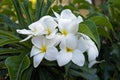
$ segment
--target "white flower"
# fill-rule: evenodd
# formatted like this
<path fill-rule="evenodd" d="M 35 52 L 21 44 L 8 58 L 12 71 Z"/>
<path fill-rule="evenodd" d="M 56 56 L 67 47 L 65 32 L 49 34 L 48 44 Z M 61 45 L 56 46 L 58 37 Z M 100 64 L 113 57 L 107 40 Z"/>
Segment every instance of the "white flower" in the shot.
<path fill-rule="evenodd" d="M 53 17 L 49 16 L 45 16 L 41 18 L 40 21 L 44 28 L 44 33 L 46 36 L 46 38 L 50 39 L 55 37 L 56 34 L 58 30 L 55 28 L 59 25 L 54 21 Z"/>
<path fill-rule="evenodd" d="M 97 63 L 96 59 L 98 56 L 99 55 L 98 50 L 95 44 L 87 35 L 80 33 L 79 44 L 78 49 L 79 47 L 79 51 L 80 50 L 83 52 L 87 51 L 88 55 L 89 67 L 91 67 L 96 63 Z"/>
<path fill-rule="evenodd" d="M 76 37 L 77 36 L 67 36 L 64 40 L 66 41 L 61 42 L 60 47 L 61 50 L 60 51 L 58 56 L 57 57 L 57 61 L 59 66 L 61 66 L 65 65 L 71 61 L 77 65 L 79 66 L 83 66 L 85 61 L 84 55 L 82 53 L 78 48 L 77 50 L 78 45 L 78 41 Z"/>
<path fill-rule="evenodd" d="M 56 60 L 57 54 L 58 56 L 58 51 L 56 47 L 54 47 L 53 41 L 49 39 L 50 40 L 47 39 L 43 36 L 37 36 L 32 38 L 32 42 L 34 46 L 32 48 L 30 55 L 30 57 L 33 57 L 33 63 L 35 68 L 38 67 L 38 66 L 42 60 L 44 58 L 50 61 Z"/>
<path fill-rule="evenodd" d="M 23 29 L 21 30 L 17 29 L 17 32 L 21 34 L 28 35 L 28 37 L 20 41 L 23 42 L 21 41 L 26 41 L 27 40 L 33 36 L 42 35 L 44 30 L 44 28 L 40 22 L 41 21 L 37 21 L 33 23 L 28 26 L 28 27 L 30 30 Z"/>
<path fill-rule="evenodd" d="M 30 30 L 23 29 L 21 30 L 17 29 L 17 31 L 18 33 L 28 35 L 28 37 L 21 41 L 26 41 L 27 40 L 33 36 L 45 35 L 44 34 L 46 35 L 46 38 L 50 39 L 55 37 L 57 31 L 56 26 L 57 28 L 57 24 L 51 16 L 46 16 L 42 17 L 39 21 L 37 21 L 28 26 Z"/>
<path fill-rule="evenodd" d="M 91 67 L 96 63 L 97 63 L 96 59 L 98 56 L 99 55 L 98 50 L 95 44 L 94 45 L 90 45 L 89 49 L 87 50 L 89 63 L 89 67 Z"/>
<path fill-rule="evenodd" d="M 58 27 L 60 31 L 62 34 L 62 35 L 67 36 L 69 34 L 76 34 L 78 30 L 79 22 L 80 24 L 83 20 L 81 16 L 76 17 L 71 11 L 72 10 L 66 9 L 62 11 L 60 15 L 58 13 L 54 12 L 54 13 L 57 18 L 58 19 L 56 19 L 58 23 Z"/>

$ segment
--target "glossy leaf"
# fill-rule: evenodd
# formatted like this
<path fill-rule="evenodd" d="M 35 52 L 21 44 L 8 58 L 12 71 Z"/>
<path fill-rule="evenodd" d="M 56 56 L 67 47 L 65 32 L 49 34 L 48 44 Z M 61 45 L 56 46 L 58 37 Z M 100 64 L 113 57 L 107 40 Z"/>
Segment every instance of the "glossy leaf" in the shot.
<path fill-rule="evenodd" d="M 95 42 L 97 44 L 98 48 L 100 48 L 100 44 L 99 44 L 99 36 L 98 36 L 98 33 L 94 33 L 94 32 L 92 32 L 93 30 L 92 30 L 86 24 L 82 23 L 80 24 L 80 26 L 79 26 L 79 32 L 83 33 L 89 36 L 91 39 L 93 39 Z M 93 27 L 95 28 L 94 24 Z M 95 29 L 96 30 L 96 29 Z M 96 32 L 96 31 L 95 31 Z M 96 35 L 97 34 L 97 35 Z M 98 37 L 97 37 L 98 36 Z"/>
<path fill-rule="evenodd" d="M 106 37 L 104 38 L 108 38 L 112 43 L 112 40 L 109 33 L 103 28 L 99 27 L 101 28 L 98 28 L 98 31 L 100 35 Z"/>
<path fill-rule="evenodd" d="M 21 80 L 30 80 L 31 78 L 32 73 L 33 69 L 33 66 L 31 66 L 28 68 L 23 72 Z"/>
<path fill-rule="evenodd" d="M 96 43 L 98 46 L 100 50 L 100 39 L 99 34 L 97 28 L 97 27 L 94 22 L 90 21 L 92 20 L 88 20 L 84 22 L 89 28 L 92 33 L 94 36 L 96 40 Z"/>
<path fill-rule="evenodd" d="M 106 17 L 100 16 L 93 16 L 95 17 L 91 17 L 90 19 L 95 22 L 96 25 L 101 25 L 107 27 L 107 28 L 112 30 L 113 31 L 114 31 L 112 26 L 108 19 Z"/>
<path fill-rule="evenodd" d="M 30 60 L 29 60 L 28 56 L 13 56 L 8 58 L 7 58 L 5 62 L 6 66 L 7 66 L 10 77 L 10 80 L 21 80 L 21 76 L 24 70 L 28 68 L 30 64 Z"/>

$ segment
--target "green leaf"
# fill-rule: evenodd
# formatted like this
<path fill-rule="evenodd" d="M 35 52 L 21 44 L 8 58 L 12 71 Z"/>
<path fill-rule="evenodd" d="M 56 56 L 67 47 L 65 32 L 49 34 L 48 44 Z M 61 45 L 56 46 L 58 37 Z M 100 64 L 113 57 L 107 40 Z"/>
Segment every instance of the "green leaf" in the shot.
<path fill-rule="evenodd" d="M 95 69 L 88 68 L 88 66 L 85 66 L 81 67 L 76 65 L 71 62 L 65 66 L 65 70 L 67 74 L 64 75 L 66 75 L 70 77 L 70 76 L 77 77 L 81 77 L 87 80 L 99 80 L 97 75 L 96 74 L 97 70 Z"/>
<path fill-rule="evenodd" d="M 50 73 L 49 69 L 42 67 L 40 67 L 39 71 L 39 75 L 38 75 L 40 80 L 56 80 L 56 76 L 52 75 L 55 73 Z M 58 78 L 58 80 L 59 80 L 59 79 Z"/>
<path fill-rule="evenodd" d="M 42 66 L 57 66 L 57 62 L 55 61 L 49 61 L 43 60 L 41 63 Z"/>
<path fill-rule="evenodd" d="M 87 25 L 94 36 L 96 40 L 96 43 L 100 49 L 100 38 L 98 32 L 97 27 L 94 22 L 93 22 L 89 20 L 83 22 Z"/>
<path fill-rule="evenodd" d="M 55 0 L 47 0 L 47 2 L 45 6 L 46 7 L 42 7 L 42 11 L 41 16 L 43 16 L 47 15 L 51 6 L 54 1 Z"/>
<path fill-rule="evenodd" d="M 44 0 L 37 0 L 36 9 L 35 16 L 35 20 L 39 20 L 41 16 L 42 9 L 44 2 Z"/>
<path fill-rule="evenodd" d="M 16 33 L 16 29 L 18 26 L 14 23 L 12 21 L 10 18 L 11 17 L 9 17 L 4 14 L 0 14 L 0 16 L 5 23 L 10 27 L 11 31 L 12 32 Z"/>
<path fill-rule="evenodd" d="M 20 4 L 20 0 L 11 0 L 11 1 L 13 4 L 17 14 L 18 20 L 20 24 L 20 28 L 25 28 L 25 24 L 22 12 Z"/>
<path fill-rule="evenodd" d="M 99 39 L 97 36 L 98 36 L 98 33 L 95 33 L 91 31 L 91 27 L 90 29 L 86 24 L 82 23 L 81 23 L 79 27 L 79 32 L 83 33 L 87 35 L 92 39 L 94 40 L 100 50 L 100 46 Z M 93 24 L 94 28 L 96 27 L 94 26 Z M 97 32 L 96 30 L 95 32 Z M 94 34 L 93 35 L 93 33 L 94 33 Z M 96 34 L 97 34 L 97 35 L 96 36 Z"/>
<path fill-rule="evenodd" d="M 29 5 L 29 0 L 25 0 L 22 5 L 22 8 L 26 16 L 27 23 L 28 25 L 32 23 L 32 20 L 30 15 L 29 8 L 28 3 Z"/>
<path fill-rule="evenodd" d="M 77 77 L 82 77 L 87 80 L 99 80 L 97 75 L 93 72 L 90 73 L 86 72 L 82 71 L 84 72 L 81 72 L 77 70 L 70 69 L 69 72 L 71 74 Z"/>
<path fill-rule="evenodd" d="M 19 39 L 0 39 L 0 46 L 2 46 L 8 44 L 16 43 L 20 41 Z"/>
<path fill-rule="evenodd" d="M 7 66 L 10 77 L 10 80 L 21 80 L 21 76 L 24 70 L 28 68 L 30 64 L 30 60 L 29 60 L 28 56 L 13 56 L 8 58 L 7 58 L 5 62 L 6 66 Z"/>
<path fill-rule="evenodd" d="M 10 39 L 20 39 L 18 37 L 12 34 L 10 33 L 12 32 L 8 32 L 1 30 L 0 31 L 0 36 L 3 36 Z"/>
<path fill-rule="evenodd" d="M 33 69 L 33 67 L 31 66 L 25 70 L 22 75 L 22 79 L 20 80 L 30 80 L 31 78 L 32 73 Z"/>
<path fill-rule="evenodd" d="M 4 60 L 10 56 L 8 55 L 0 55 L 0 61 Z"/>
<path fill-rule="evenodd" d="M 21 49 L 13 49 L 9 48 L 11 49 L 7 48 L 0 48 L 0 55 L 9 54 L 17 53 L 21 52 Z"/>
<path fill-rule="evenodd" d="M 12 23 L 12 22 L 9 17 L 4 14 L 0 14 L 0 16 L 3 20 L 5 22 L 9 24 L 7 25 L 11 25 Z"/>
<path fill-rule="evenodd" d="M 99 79 L 96 73 L 98 71 L 96 69 L 88 68 L 88 66 L 85 66 L 81 67 L 74 64 L 71 64 L 71 66 L 69 66 L 68 74 L 69 72 L 69 74 L 74 76 L 77 77 L 81 77 L 87 80 L 99 80 Z"/>
<path fill-rule="evenodd" d="M 95 22 L 96 25 L 101 25 L 107 27 L 107 28 L 112 30 L 113 31 L 114 31 L 112 26 L 108 19 L 106 17 L 100 16 L 96 16 L 89 18 L 94 22 Z"/>
<path fill-rule="evenodd" d="M 100 35 L 106 37 L 104 38 L 108 38 L 112 43 L 112 40 L 109 34 L 105 29 L 100 27 L 99 29 L 98 27 L 98 31 Z"/>

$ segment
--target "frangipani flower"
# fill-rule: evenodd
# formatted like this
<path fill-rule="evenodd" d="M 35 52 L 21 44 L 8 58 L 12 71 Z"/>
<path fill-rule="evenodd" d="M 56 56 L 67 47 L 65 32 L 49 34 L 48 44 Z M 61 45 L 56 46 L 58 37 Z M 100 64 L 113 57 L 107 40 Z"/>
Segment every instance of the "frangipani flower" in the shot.
<path fill-rule="evenodd" d="M 21 41 L 26 41 L 27 40 L 33 36 L 45 35 L 44 34 L 46 35 L 46 38 L 50 39 L 55 37 L 55 35 L 57 31 L 56 26 L 57 28 L 57 24 L 51 16 L 46 16 L 42 17 L 39 21 L 37 21 L 28 26 L 30 30 L 23 29 L 21 30 L 17 29 L 17 31 L 18 33 L 28 35 L 28 37 Z"/>
<path fill-rule="evenodd" d="M 79 66 L 83 66 L 85 61 L 84 55 L 82 53 L 78 48 L 78 41 L 76 37 L 77 36 L 67 36 L 64 40 L 66 41 L 61 42 L 60 47 L 61 50 L 60 51 L 58 56 L 57 57 L 57 61 L 59 66 L 61 66 L 65 65 L 71 61 L 77 65 Z"/>
<path fill-rule="evenodd" d="M 43 36 L 37 36 L 32 38 L 32 42 L 34 46 L 32 48 L 30 55 L 30 57 L 33 57 L 33 63 L 35 68 L 38 67 L 38 66 L 42 60 L 44 58 L 50 61 L 56 60 L 57 54 L 58 56 L 58 51 L 56 47 L 54 45 L 52 40 L 48 39 L 47 39 Z"/>
<path fill-rule="evenodd" d="M 87 51 L 88 55 L 89 65 L 89 67 L 92 67 L 96 62 L 97 64 L 96 57 L 98 57 L 99 53 L 98 55 L 98 50 L 95 44 L 87 35 L 80 33 L 81 37 L 79 39 L 79 47 L 78 45 L 79 50 L 81 50 L 83 52 Z"/>
<path fill-rule="evenodd" d="M 54 12 L 54 13 L 57 18 L 56 19 L 58 23 L 58 27 L 60 31 L 62 34 L 62 35 L 67 36 L 69 34 L 76 34 L 78 30 L 79 22 L 80 24 L 83 20 L 81 16 L 76 17 L 71 11 L 72 10 L 66 9 L 62 11 L 60 15 L 58 13 Z"/>
<path fill-rule="evenodd" d="M 70 62 L 71 61 L 75 64 L 79 66 L 83 66 L 85 62 L 85 58 L 83 53 L 85 52 L 89 53 L 88 54 L 89 67 L 93 66 L 96 63 L 98 63 L 98 61 L 96 61 L 96 57 L 97 58 L 99 54 L 98 55 L 98 50 L 94 42 L 86 35 L 78 32 L 79 25 L 83 20 L 81 16 L 76 17 L 69 9 L 66 9 L 62 11 L 60 15 L 58 13 L 54 12 L 54 13 L 57 18 L 54 18 L 48 15 L 46 16 L 44 16 L 37 21 L 33 23 L 28 26 L 29 30 L 24 29 L 20 30 L 18 28 L 17 32 L 21 34 L 28 35 L 28 37 L 21 41 L 25 41 L 32 37 L 32 42 L 33 46 L 30 55 L 30 57 L 33 57 L 33 64 L 35 68 L 40 64 L 43 58 L 48 59 L 46 60 L 52 61 L 57 60 L 59 66 L 63 66 Z M 56 46 L 55 48 L 56 45 L 58 48 L 57 50 Z M 60 49 L 59 53 L 58 50 L 59 49 Z"/>
<path fill-rule="evenodd" d="M 43 25 L 44 29 L 44 33 L 46 36 L 46 38 L 50 39 L 55 37 L 56 34 L 58 30 L 55 28 L 59 25 L 54 21 L 53 17 L 49 16 L 45 16 L 40 19 L 40 23 Z"/>
<path fill-rule="evenodd" d="M 27 40 L 33 36 L 42 35 L 44 31 L 44 28 L 40 22 L 41 21 L 37 21 L 33 23 L 28 26 L 28 27 L 30 30 L 23 29 L 21 30 L 17 29 L 17 32 L 21 34 L 28 35 L 28 37 L 20 41 L 22 42 Z"/>

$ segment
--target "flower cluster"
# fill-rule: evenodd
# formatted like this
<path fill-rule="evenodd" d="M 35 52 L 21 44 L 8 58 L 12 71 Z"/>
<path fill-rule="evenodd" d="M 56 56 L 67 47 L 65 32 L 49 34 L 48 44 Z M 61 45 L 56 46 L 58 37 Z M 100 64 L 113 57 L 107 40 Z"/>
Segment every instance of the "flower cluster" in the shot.
<path fill-rule="evenodd" d="M 79 66 L 83 66 L 85 62 L 85 58 L 83 53 L 86 52 L 88 53 L 89 67 L 90 67 L 97 62 L 96 59 L 96 58 L 98 55 L 98 50 L 94 42 L 86 35 L 78 32 L 79 25 L 83 20 L 81 16 L 76 17 L 69 9 L 66 9 L 62 11 L 60 15 L 58 13 L 54 12 L 54 13 L 56 17 L 52 17 L 48 15 L 46 16 L 44 16 L 39 20 L 29 25 L 29 30 L 24 29 L 20 30 L 18 28 L 17 32 L 21 34 L 27 35 L 29 36 L 20 42 L 25 41 L 31 38 L 32 38 L 31 41 L 33 45 L 30 55 L 30 57 L 33 57 L 33 64 L 35 68 L 40 64 L 43 58 L 48 59 L 46 60 L 52 61 L 56 60 L 57 61 L 59 66 L 63 66 L 67 64 L 71 61 L 75 64 Z M 57 49 L 56 47 L 57 45 Z"/>

